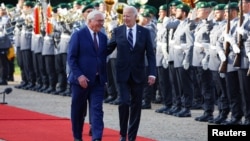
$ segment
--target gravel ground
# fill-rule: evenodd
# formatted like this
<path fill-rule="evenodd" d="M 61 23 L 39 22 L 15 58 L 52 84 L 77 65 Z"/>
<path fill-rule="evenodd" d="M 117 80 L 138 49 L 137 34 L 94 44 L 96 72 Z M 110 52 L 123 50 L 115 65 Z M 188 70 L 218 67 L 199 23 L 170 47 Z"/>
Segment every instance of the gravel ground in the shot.
<path fill-rule="evenodd" d="M 155 113 L 155 109 L 156 109 L 162 106 L 159 104 L 152 104 L 152 109 L 142 111 L 141 121 L 139 130 L 138 135 L 154 139 L 158 141 L 207 141 L 207 133 L 208 123 L 194 121 L 195 116 L 199 116 L 204 112 L 201 110 L 191 110 L 192 117 L 184 118 L 180 118 L 163 114 Z M 40 93 L 32 91 L 27 90 L 15 89 L 13 86 L 19 84 L 19 81 L 9 82 L 9 86 L 0 86 L 0 91 L 2 91 L 7 87 L 12 87 L 13 89 L 12 93 L 6 96 L 5 100 L 9 105 L 27 109 L 39 112 L 57 116 L 70 118 L 70 108 L 71 98 L 62 96 Z M 104 119 L 105 127 L 117 130 L 119 130 L 118 109 L 116 105 L 104 104 Z M 2 95 L 0 95 L 0 101 L 2 101 Z M 18 76 L 15 76 L 15 79 L 18 80 Z M 216 116 L 217 114 L 217 110 L 214 114 Z M 88 122 L 88 120 L 85 121 Z"/>

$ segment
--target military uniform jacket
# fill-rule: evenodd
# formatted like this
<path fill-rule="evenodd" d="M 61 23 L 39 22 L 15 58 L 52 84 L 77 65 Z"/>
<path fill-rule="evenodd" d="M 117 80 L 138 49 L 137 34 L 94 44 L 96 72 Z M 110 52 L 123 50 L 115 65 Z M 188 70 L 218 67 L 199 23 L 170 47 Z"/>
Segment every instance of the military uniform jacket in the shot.
<path fill-rule="evenodd" d="M 205 56 L 209 58 L 205 60 L 208 60 L 208 68 L 213 71 L 218 71 L 219 67 L 221 63 L 220 59 L 218 55 L 218 51 L 216 46 L 216 42 L 219 40 L 220 36 L 224 33 L 225 29 L 226 22 L 225 20 L 223 21 L 217 22 L 214 26 L 210 33 L 210 42 L 209 51 L 207 55 Z"/>
<path fill-rule="evenodd" d="M 42 53 L 42 55 L 55 55 L 55 51 L 56 47 L 55 46 L 55 42 L 52 36 L 50 35 L 46 35 L 44 38 L 43 48 Z"/>
<path fill-rule="evenodd" d="M 42 53 L 43 43 L 43 36 L 40 34 L 35 34 L 33 31 L 32 40 L 32 44 L 31 42 L 32 47 L 32 51 L 35 53 Z"/>
<path fill-rule="evenodd" d="M 210 38 L 209 36 L 211 28 L 212 30 L 213 25 L 212 21 L 202 20 L 197 26 L 194 33 L 195 40 L 194 40 L 193 57 L 192 61 L 192 65 L 196 67 L 200 67 L 202 66 L 201 62 L 204 57 L 205 57 L 206 53 L 205 51 L 208 51 L 204 48 L 207 48 L 203 45 L 205 44 L 209 44 L 210 42 Z"/>
<path fill-rule="evenodd" d="M 244 32 L 242 36 L 243 46 L 242 48 L 241 46 L 241 53 L 240 51 L 241 57 L 241 64 L 240 68 L 244 69 L 248 69 L 250 66 L 249 57 L 248 59 L 247 53 L 249 53 L 250 51 L 250 36 L 249 38 L 250 34 L 250 13 L 246 14 L 244 14 L 243 21 L 242 25 L 240 26 L 244 28 Z M 237 37 L 236 39 L 238 39 Z"/>
<path fill-rule="evenodd" d="M 189 62 L 191 58 L 190 57 L 191 46 L 187 46 L 187 37 L 193 36 L 191 34 L 191 32 L 186 32 L 189 31 L 190 26 L 189 22 L 191 22 L 187 19 L 184 19 L 186 20 L 181 21 L 176 30 L 174 34 L 174 42 L 173 47 L 174 45 L 173 51 L 174 55 L 174 66 L 175 68 L 180 67 L 182 67 L 183 60 L 189 60 Z"/>
<path fill-rule="evenodd" d="M 237 71 L 238 69 L 233 66 L 233 63 L 235 59 L 236 54 L 233 51 L 231 45 L 230 47 L 230 51 L 227 58 L 228 63 L 227 68 L 227 72 Z M 236 37 L 236 30 L 237 24 L 239 19 L 237 18 L 236 18 L 230 21 L 230 29 L 229 34 Z M 222 34 L 218 41 L 216 43 L 217 45 L 216 46 L 218 50 L 218 51 L 223 50 L 224 52 L 225 48 L 225 44 L 226 42 L 224 40 L 224 35 Z M 226 29 L 226 27 L 223 28 Z"/>

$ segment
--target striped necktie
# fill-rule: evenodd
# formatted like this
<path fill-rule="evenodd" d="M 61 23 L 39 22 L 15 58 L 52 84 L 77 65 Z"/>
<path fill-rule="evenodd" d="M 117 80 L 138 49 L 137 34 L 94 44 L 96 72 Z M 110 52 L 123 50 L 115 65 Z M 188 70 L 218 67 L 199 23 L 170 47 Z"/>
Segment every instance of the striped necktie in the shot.
<path fill-rule="evenodd" d="M 128 39 L 130 50 L 133 50 L 133 37 L 132 28 L 130 28 L 129 31 L 128 35 Z"/>

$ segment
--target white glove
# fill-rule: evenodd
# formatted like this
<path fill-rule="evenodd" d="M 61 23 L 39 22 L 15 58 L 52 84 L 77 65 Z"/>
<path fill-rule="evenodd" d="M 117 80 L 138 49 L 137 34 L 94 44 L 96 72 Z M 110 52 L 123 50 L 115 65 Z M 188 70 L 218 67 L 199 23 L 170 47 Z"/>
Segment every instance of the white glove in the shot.
<path fill-rule="evenodd" d="M 221 78 L 225 78 L 225 73 L 219 73 L 219 74 Z"/>
<path fill-rule="evenodd" d="M 237 44 L 233 44 L 232 46 L 234 54 L 235 53 L 240 53 L 240 50 Z"/>
<path fill-rule="evenodd" d="M 203 70 L 207 70 L 208 68 L 208 63 L 205 57 L 203 60 L 202 58 L 202 62 L 201 60 Z"/>
<path fill-rule="evenodd" d="M 239 27 L 239 25 L 236 29 L 237 33 L 241 35 L 244 35 L 245 31 L 243 27 Z"/>
<path fill-rule="evenodd" d="M 185 60 L 183 60 L 183 63 L 182 63 L 185 70 L 188 70 L 189 68 L 189 63 Z"/>
<path fill-rule="evenodd" d="M 209 21 L 214 19 L 215 15 L 214 17 L 214 10 L 212 10 L 208 16 L 207 20 Z"/>
<path fill-rule="evenodd" d="M 197 9 L 195 7 L 190 13 L 188 16 L 189 19 L 191 20 L 195 20 L 197 17 Z"/>
<path fill-rule="evenodd" d="M 168 59 L 167 44 L 165 43 L 161 43 L 161 45 L 160 45 L 164 58 L 167 58 Z"/>
<path fill-rule="evenodd" d="M 222 50 L 218 52 L 219 57 L 221 61 L 222 62 L 226 61 L 226 57 L 224 52 Z"/>
<path fill-rule="evenodd" d="M 163 68 L 167 69 L 169 64 L 168 63 L 168 59 L 164 57 L 162 60 L 162 64 Z"/>
<path fill-rule="evenodd" d="M 249 52 L 247 53 L 246 53 L 249 61 L 250 63 L 250 52 Z"/>
<path fill-rule="evenodd" d="M 227 42 L 231 43 L 232 40 L 234 40 L 232 36 L 228 34 L 224 34 L 224 40 Z"/>

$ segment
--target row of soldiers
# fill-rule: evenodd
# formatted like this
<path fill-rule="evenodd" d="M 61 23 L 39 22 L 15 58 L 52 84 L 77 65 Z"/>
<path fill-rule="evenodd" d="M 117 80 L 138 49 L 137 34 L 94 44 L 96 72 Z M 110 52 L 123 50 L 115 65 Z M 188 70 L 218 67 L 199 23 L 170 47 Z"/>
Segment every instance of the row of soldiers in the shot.
<path fill-rule="evenodd" d="M 250 125 L 250 74 L 249 76 L 250 62 L 249 26 L 250 18 L 250 0 L 242 0 L 238 3 L 234 2 L 230 2 L 226 4 L 221 4 L 211 5 L 211 3 L 204 1 L 200 1 L 195 4 L 193 9 L 190 4 L 175 0 L 170 3 L 166 12 L 159 9 L 159 14 L 165 13 L 157 24 L 156 58 L 157 62 L 158 78 L 158 87 L 163 99 L 163 107 L 155 111 L 158 113 L 164 113 L 169 115 L 173 115 L 177 117 L 191 117 L 191 109 L 193 103 L 202 103 L 202 107 L 204 111 L 203 115 L 196 117 L 196 121 L 227 125 L 237 125 L 239 124 Z M 218 109 L 218 116 L 214 118 L 213 114 L 217 103 Z M 238 56 L 241 60 L 238 65 L 235 63 Z M 231 113 L 231 117 L 227 120 L 229 113 Z M 167 17 L 167 10 L 169 15 Z"/>

